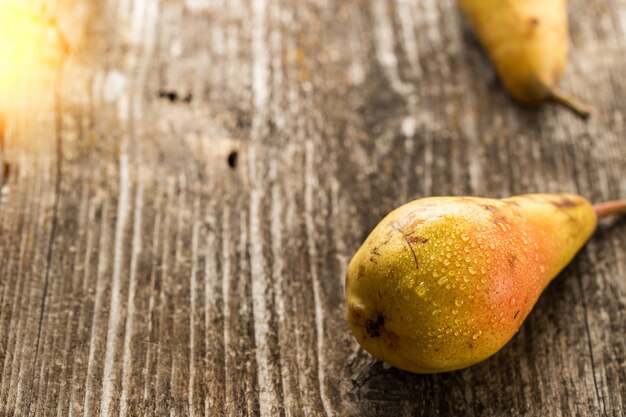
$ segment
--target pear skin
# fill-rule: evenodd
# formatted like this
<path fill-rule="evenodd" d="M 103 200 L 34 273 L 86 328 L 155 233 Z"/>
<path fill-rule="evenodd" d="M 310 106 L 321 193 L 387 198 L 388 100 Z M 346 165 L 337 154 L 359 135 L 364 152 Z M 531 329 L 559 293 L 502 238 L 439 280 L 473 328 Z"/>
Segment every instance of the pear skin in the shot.
<path fill-rule="evenodd" d="M 512 96 L 521 103 L 528 106 L 535 106 L 549 99 L 564 105 L 583 117 L 588 117 L 591 111 L 589 107 L 564 93 L 558 87 L 567 61 L 568 51 L 568 33 L 567 4 L 566 0 L 459 0 L 459 5 L 470 22 L 502 81 Z"/>
<path fill-rule="evenodd" d="M 347 320 L 358 343 L 374 356 L 399 368 L 416 373 L 436 373 L 464 368 L 484 360 L 498 351 L 513 337 L 547 285 L 572 259 L 595 231 L 598 216 L 589 202 L 580 196 L 567 194 L 530 194 L 498 200 L 472 197 L 434 197 L 412 201 L 390 213 L 377 225 L 351 260 L 346 275 L 346 294 Z"/>

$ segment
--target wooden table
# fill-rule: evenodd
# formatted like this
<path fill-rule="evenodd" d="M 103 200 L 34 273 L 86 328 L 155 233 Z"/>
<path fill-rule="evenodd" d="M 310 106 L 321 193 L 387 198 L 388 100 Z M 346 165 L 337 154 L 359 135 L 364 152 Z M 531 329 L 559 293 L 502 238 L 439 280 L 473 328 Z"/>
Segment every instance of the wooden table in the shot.
<path fill-rule="evenodd" d="M 390 210 L 413 198 L 434 195 L 476 195 L 497 197 L 529 192 L 577 192 L 597 201 L 626 197 L 626 2 L 619 0 L 570 1 L 572 54 L 563 86 L 594 106 L 596 112 L 588 123 L 551 104 L 530 112 L 511 102 L 451 0 L 133 0 L 50 0 L 47 5 L 70 44 L 69 54 L 60 67 L 19 88 L 4 115 L 3 185 L 0 206 L 0 416 L 208 416 L 229 415 L 294 416 L 518 416 L 624 416 L 626 405 L 626 220 L 603 223 L 592 241 L 546 291 L 516 337 L 493 358 L 463 371 L 436 375 L 413 375 L 387 366 L 357 347 L 344 318 L 343 278 L 348 261 L 372 227 Z"/>

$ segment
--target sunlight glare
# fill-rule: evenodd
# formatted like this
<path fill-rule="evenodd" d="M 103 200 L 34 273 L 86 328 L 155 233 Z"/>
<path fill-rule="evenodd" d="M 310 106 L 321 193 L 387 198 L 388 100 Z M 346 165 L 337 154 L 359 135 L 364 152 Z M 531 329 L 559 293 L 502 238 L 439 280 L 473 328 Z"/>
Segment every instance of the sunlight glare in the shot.
<path fill-rule="evenodd" d="M 28 7 L 28 2 L 21 0 L 0 0 L 0 94 L 5 98 L 10 97 L 15 94 L 20 83 L 28 83 L 40 75 L 43 71 L 52 67 L 60 55 L 58 34 L 55 28 L 42 12 L 34 10 Z"/>

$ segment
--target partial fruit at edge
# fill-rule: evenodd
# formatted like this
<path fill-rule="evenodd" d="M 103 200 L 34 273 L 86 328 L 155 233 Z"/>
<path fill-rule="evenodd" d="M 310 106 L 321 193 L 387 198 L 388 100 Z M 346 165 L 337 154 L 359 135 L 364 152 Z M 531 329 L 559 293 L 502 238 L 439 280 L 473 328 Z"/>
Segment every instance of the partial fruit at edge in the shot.
<path fill-rule="evenodd" d="M 535 106 L 547 100 L 554 101 L 567 107 L 582 117 L 588 117 L 592 111 L 589 106 L 577 100 L 559 89 L 559 84 L 565 68 L 568 52 L 568 25 L 566 0 L 459 0 L 460 8 L 468 19 L 495 67 L 500 78 L 512 96 L 521 103 L 528 106 Z"/>

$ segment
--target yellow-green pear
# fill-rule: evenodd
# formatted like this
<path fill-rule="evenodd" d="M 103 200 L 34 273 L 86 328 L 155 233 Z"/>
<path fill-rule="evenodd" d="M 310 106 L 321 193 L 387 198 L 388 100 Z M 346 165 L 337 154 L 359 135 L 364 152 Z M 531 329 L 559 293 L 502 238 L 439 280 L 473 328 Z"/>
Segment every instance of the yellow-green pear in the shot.
<path fill-rule="evenodd" d="M 377 225 L 351 260 L 346 275 L 346 308 L 347 320 L 358 343 L 374 356 L 399 368 L 418 373 L 432 373 L 460 369 L 484 360 L 498 351 L 513 337 L 547 285 L 571 260 L 594 232 L 598 217 L 626 211 L 626 202 L 616 202 L 593 206 L 584 197 L 568 194 L 532 194 L 500 199 L 465 197 L 437 197 L 415 200 L 393 211 Z"/>
<path fill-rule="evenodd" d="M 568 107 L 583 117 L 590 115 L 590 107 L 563 93 L 558 86 L 567 61 L 568 49 L 567 0 L 459 0 L 459 5 L 470 22 L 497 71 L 502 81 L 512 96 L 521 103 L 530 106 L 535 106 L 546 100 L 558 102 Z"/>

